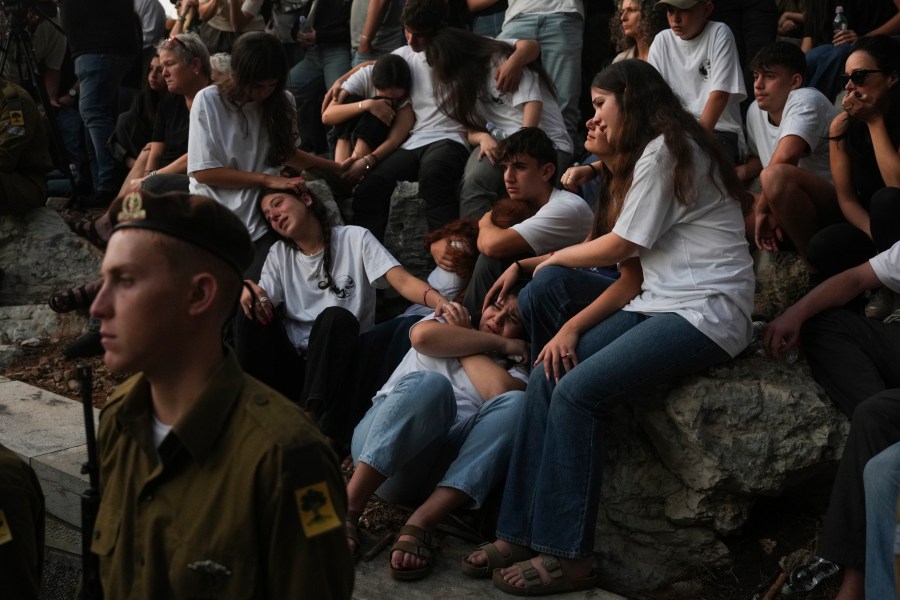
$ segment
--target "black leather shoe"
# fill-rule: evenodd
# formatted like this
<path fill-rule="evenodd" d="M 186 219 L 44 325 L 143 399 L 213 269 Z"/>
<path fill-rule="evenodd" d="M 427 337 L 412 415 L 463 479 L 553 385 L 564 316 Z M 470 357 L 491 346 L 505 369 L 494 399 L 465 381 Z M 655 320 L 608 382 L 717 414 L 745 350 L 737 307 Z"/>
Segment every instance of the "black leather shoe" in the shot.
<path fill-rule="evenodd" d="M 781 589 L 781 594 L 785 596 L 811 592 L 823 581 L 832 577 L 840 571 L 839 565 L 819 557 L 815 557 L 810 561 L 803 565 L 797 567 L 791 571 Z"/>

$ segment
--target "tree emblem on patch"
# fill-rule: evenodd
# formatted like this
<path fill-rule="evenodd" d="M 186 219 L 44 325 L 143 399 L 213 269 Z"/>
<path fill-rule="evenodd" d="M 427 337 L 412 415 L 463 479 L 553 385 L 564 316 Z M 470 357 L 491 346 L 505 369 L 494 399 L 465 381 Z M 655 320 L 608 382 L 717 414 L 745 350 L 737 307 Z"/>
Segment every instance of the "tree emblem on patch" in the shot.
<path fill-rule="evenodd" d="M 341 521 L 338 517 L 326 481 L 299 488 L 294 492 L 298 507 L 299 515 L 304 532 L 307 537 L 313 537 L 341 526 Z"/>

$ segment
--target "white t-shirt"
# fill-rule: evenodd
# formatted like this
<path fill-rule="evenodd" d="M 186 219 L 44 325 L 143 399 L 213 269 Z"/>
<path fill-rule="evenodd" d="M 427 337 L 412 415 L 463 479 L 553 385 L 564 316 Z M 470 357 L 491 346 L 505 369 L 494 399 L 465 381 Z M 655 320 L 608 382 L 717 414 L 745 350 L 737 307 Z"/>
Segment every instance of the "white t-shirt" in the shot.
<path fill-rule="evenodd" d="M 798 166 L 830 182 L 832 181 L 829 159 L 829 128 L 836 111 L 832 103 L 816 88 L 800 88 L 790 92 L 783 111 L 781 123 L 778 127 L 771 123 L 767 112 L 761 110 L 756 101 L 751 104 L 746 115 L 747 138 L 750 153 L 759 157 L 764 168 L 768 165 L 781 139 L 790 135 L 800 136 L 808 145 L 811 153 L 800 158 Z"/>
<path fill-rule="evenodd" d="M 492 122 L 500 129 L 511 135 L 523 126 L 524 114 L 524 104 L 533 101 L 542 103 L 541 118 L 538 127 L 544 131 L 559 150 L 569 153 L 573 152 L 573 145 L 566 129 L 557 101 L 535 72 L 529 69 L 524 69 L 517 89 L 510 94 L 500 91 L 497 87 L 495 77 L 497 69 L 505 58 L 499 60 L 497 56 L 488 75 L 483 88 L 487 95 L 479 94 L 479 110 L 486 120 Z M 503 40 L 514 46 L 515 41 Z"/>
<path fill-rule="evenodd" d="M 452 387 L 457 405 L 456 422 L 463 421 L 478 411 L 485 401 L 474 386 L 458 359 L 454 357 L 433 357 L 422 354 L 411 348 L 385 384 L 377 393 L 373 402 L 378 403 L 378 396 L 390 394 L 402 378 L 410 373 L 422 371 L 430 371 L 438 373 L 447 378 Z M 529 374 L 523 365 L 514 365 L 507 370 L 511 375 L 527 384 Z M 437 318 L 432 315 L 413 325 L 410 331 L 423 322 L 436 319 L 445 324 L 444 318 Z"/>
<path fill-rule="evenodd" d="M 719 180 L 711 181 L 708 176 L 709 158 L 694 145 L 694 200 L 688 207 L 675 201 L 673 177 L 674 160 L 660 136 L 649 143 L 635 166 L 632 185 L 625 199 L 622 211 L 613 229 L 615 234 L 638 245 L 644 277 L 641 293 L 626 306 L 625 310 L 650 314 L 666 312 L 679 314 L 733 357 L 743 350 L 750 341 L 752 333 L 750 317 L 753 305 L 754 277 L 741 210 L 737 201 L 721 192 L 724 188 Z"/>
<path fill-rule="evenodd" d="M 416 118 L 415 124 L 406 141 L 402 144 L 402 148 L 412 150 L 445 139 L 456 141 L 468 148 L 466 130 L 439 109 L 434 97 L 431 68 L 427 63 L 424 52 L 416 53 L 406 45 L 392 52 L 406 60 L 410 68 L 412 79 L 410 98 Z M 375 88 L 371 83 L 371 72 L 373 67 L 370 65 L 360 69 L 352 75 L 342 84 L 342 88 L 355 95 L 367 97 L 367 93 Z"/>
<path fill-rule="evenodd" d="M 263 31 L 265 28 L 265 22 L 260 12 L 263 4 L 263 0 L 242 0 L 240 6 L 241 12 L 253 16 L 249 22 L 242 30 L 242 32 L 255 31 Z M 230 20 L 230 2 L 239 0 L 219 0 L 219 7 L 214 16 L 207 21 L 210 26 L 221 31 L 227 31 L 234 32 L 234 27 Z M 200 0 L 200 4 L 204 4 L 213 0 Z"/>
<path fill-rule="evenodd" d="M 547 203 L 543 206 L 531 217 L 510 227 L 520 234 L 538 256 L 584 241 L 590 232 L 593 222 L 593 212 L 583 198 L 567 191 L 554 189 Z"/>
<path fill-rule="evenodd" d="M 465 288 L 467 281 L 460 277 L 456 273 L 440 268 L 442 267 L 436 267 L 429 275 L 427 279 L 428 284 L 446 298 L 452 301 L 457 294 Z M 433 314 L 434 310 L 420 304 L 413 304 L 404 311 L 403 315 L 417 315 L 426 316 Z"/>
<path fill-rule="evenodd" d="M 375 307 L 375 289 L 389 286 L 383 276 L 391 269 L 399 265 L 398 261 L 387 251 L 367 229 L 355 226 L 334 226 L 331 231 L 331 272 L 334 289 L 321 290 L 317 284 L 324 279 L 323 267 L 324 251 L 308 256 L 283 241 L 276 242 L 270 249 L 261 273 L 259 284 L 276 306 L 284 302 L 284 323 L 289 339 L 298 349 L 307 347 L 311 328 L 317 316 L 328 307 L 337 306 L 347 309 L 359 319 L 361 333 L 366 331 L 374 325 Z"/>
<path fill-rule="evenodd" d="M 269 143 L 267 130 L 263 122 L 259 102 L 248 102 L 238 109 L 226 105 L 216 86 L 209 86 L 195 95 L 190 114 L 188 149 L 188 172 L 190 176 L 190 193 L 208 196 L 232 210 L 247 227 L 252 239 L 257 240 L 269 230 L 256 204 L 262 191 L 258 187 L 236 188 L 214 187 L 202 184 L 193 177 L 193 172 L 222 167 L 248 172 L 259 172 L 279 176 L 280 167 L 266 164 Z M 286 96 L 293 105 L 293 96 L 285 90 Z"/>
<path fill-rule="evenodd" d="M 505 15 L 504 25 L 515 17 L 520 14 L 535 14 L 558 13 L 576 12 L 584 18 L 584 10 L 582 0 L 509 0 Z"/>
<path fill-rule="evenodd" d="M 699 119 L 711 93 L 715 91 L 724 91 L 730 94 L 728 103 L 715 127 L 716 130 L 738 133 L 742 136 L 742 126 L 739 103 L 747 97 L 737 49 L 733 35 L 726 24 L 710 21 L 699 35 L 689 40 L 684 40 L 675 35 L 671 29 L 662 30 L 655 38 L 650 48 L 648 62 L 655 67 L 680 98 L 686 109 Z"/>
<path fill-rule="evenodd" d="M 892 247 L 870 259 L 870 264 L 879 280 L 887 287 L 895 293 L 900 293 L 900 242 L 896 242 Z"/>

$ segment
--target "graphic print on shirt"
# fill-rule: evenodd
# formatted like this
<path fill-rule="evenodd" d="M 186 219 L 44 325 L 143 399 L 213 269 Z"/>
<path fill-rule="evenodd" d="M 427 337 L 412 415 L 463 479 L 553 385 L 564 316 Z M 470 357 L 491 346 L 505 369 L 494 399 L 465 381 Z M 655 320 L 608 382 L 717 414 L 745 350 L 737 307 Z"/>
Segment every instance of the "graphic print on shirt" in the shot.
<path fill-rule="evenodd" d="M 336 278 L 332 287 L 331 286 L 331 291 L 338 299 L 346 299 L 351 297 L 355 294 L 356 286 L 355 282 L 351 276 L 347 275 Z"/>
<path fill-rule="evenodd" d="M 709 58 L 707 58 L 700 64 L 699 71 L 700 75 L 706 80 L 708 80 L 710 76 L 710 68 L 711 64 Z"/>

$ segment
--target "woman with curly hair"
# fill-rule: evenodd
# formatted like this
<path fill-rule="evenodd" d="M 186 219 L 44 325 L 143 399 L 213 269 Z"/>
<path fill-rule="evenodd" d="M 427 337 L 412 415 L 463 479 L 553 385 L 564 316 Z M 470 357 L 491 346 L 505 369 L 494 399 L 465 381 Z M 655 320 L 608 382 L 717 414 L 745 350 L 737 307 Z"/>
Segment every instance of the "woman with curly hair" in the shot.
<path fill-rule="evenodd" d="M 244 34 L 235 42 L 232 57 L 232 76 L 217 85 L 208 87 L 197 94 L 191 109 L 188 150 L 188 170 L 191 193 L 209 196 L 232 210 L 245 223 L 257 249 L 256 260 L 245 275 L 253 280 L 258 276 L 269 247 L 274 241 L 256 207 L 261 188 L 298 192 L 302 189 L 297 179 L 280 176 L 282 167 L 287 166 L 299 172 L 313 166 L 336 174 L 340 169 L 336 163 L 299 150 L 296 146 L 298 132 L 293 98 L 286 90 L 288 63 L 283 47 L 274 37 L 262 31 Z"/>
<path fill-rule="evenodd" d="M 619 53 L 611 62 L 616 62 L 630 58 L 634 58 L 646 61 L 650 47 L 657 33 L 667 27 L 665 11 L 656 10 L 656 0 L 622 0 L 619 4 L 616 12 L 610 21 L 610 29 L 611 37 Z"/>

